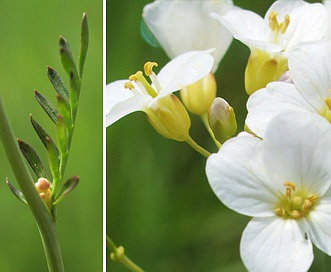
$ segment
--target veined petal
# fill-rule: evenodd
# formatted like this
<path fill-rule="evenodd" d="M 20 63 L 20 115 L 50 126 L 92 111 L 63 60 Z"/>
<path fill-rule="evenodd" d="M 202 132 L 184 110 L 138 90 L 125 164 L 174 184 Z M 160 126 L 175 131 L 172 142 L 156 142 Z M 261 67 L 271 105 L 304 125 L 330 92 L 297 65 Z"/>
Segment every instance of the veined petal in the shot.
<path fill-rule="evenodd" d="M 324 99 L 326 97 L 331 97 L 331 42 L 327 41 L 319 41 L 321 42 L 307 43 L 295 47 L 289 57 L 289 68 L 294 82 L 300 92 L 315 108 L 320 109 L 325 106 Z"/>
<path fill-rule="evenodd" d="M 172 93 L 186 86 L 194 83 L 200 79 L 206 76 L 211 70 L 214 62 L 214 58 L 210 55 L 211 49 L 206 51 L 192 51 L 184 53 L 172 60 L 166 65 L 163 67 L 157 76 L 163 88 L 157 97 L 160 98 Z"/>
<path fill-rule="evenodd" d="M 257 91 L 250 96 L 247 103 L 248 114 L 245 123 L 250 130 L 258 136 L 263 138 L 268 124 L 273 117 L 282 112 L 289 111 L 296 111 L 309 112 L 318 114 L 318 112 L 310 103 L 306 101 L 296 88 L 294 84 L 283 82 L 273 82 L 268 84 L 266 88 Z"/>
<path fill-rule="evenodd" d="M 177 1 L 157 0 L 145 6 L 143 12 L 143 16 L 144 20 L 151 31 L 157 39 L 170 58 L 174 58 L 182 53 L 194 50 L 204 50 L 215 47 L 216 51 L 212 54 L 215 58 L 215 62 L 213 72 L 215 72 L 219 63 L 227 50 L 232 40 L 232 35 L 228 32 L 226 28 L 221 25 L 210 17 L 210 12 L 215 11 L 221 14 L 225 13 L 233 7 L 233 1 L 216 0 L 212 1 Z"/>
<path fill-rule="evenodd" d="M 329 187 L 328 191 L 327 191 L 309 214 L 309 217 L 307 218 L 307 222 L 309 225 L 309 229 L 310 237 L 314 245 L 318 247 L 318 248 L 326 253 L 331 256 L 331 187 Z"/>
<path fill-rule="evenodd" d="M 121 118 L 133 112 L 138 111 L 143 111 L 153 99 L 153 98 L 147 95 L 141 94 L 135 94 L 131 91 L 124 88 L 124 83 L 129 80 L 120 80 L 109 84 L 106 86 L 105 101 L 106 126 L 109 126 Z"/>
<path fill-rule="evenodd" d="M 304 220 L 294 220 L 289 219 L 285 220 L 278 217 L 270 217 L 268 218 L 253 218 L 246 227 L 243 233 L 240 246 L 241 257 L 246 267 L 249 271 L 260 272 L 282 272 L 286 271 L 290 272 L 307 271 L 313 260 L 313 252 L 310 240 L 305 239 L 305 233 L 307 233 L 307 227 Z"/>
<path fill-rule="evenodd" d="M 278 187 L 280 192 L 284 192 L 284 182 L 288 181 L 294 183 L 297 189 L 303 188 L 311 194 L 315 194 L 320 197 L 324 194 L 329 187 L 331 182 L 331 170 L 329 160 L 331 156 L 331 126 L 325 119 L 317 115 L 304 113 L 292 112 L 285 112 L 273 118 L 267 128 L 263 142 L 263 161 L 267 172 L 269 176 Z"/>
<path fill-rule="evenodd" d="M 257 138 L 247 133 L 245 133 L 224 143 L 217 154 L 213 154 L 207 159 L 206 170 L 207 177 L 211 187 L 216 195 L 225 205 L 239 213 L 250 216 L 274 216 L 274 204 L 276 200 L 275 194 L 277 193 L 269 179 L 265 173 L 261 155 L 262 142 Z"/>

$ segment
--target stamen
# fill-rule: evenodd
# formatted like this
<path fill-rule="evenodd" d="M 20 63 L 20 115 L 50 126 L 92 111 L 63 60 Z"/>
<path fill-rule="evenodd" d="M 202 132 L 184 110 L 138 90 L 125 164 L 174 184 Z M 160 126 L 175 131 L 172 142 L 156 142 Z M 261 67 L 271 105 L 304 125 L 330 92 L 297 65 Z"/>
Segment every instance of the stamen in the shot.
<path fill-rule="evenodd" d="M 146 62 L 144 66 L 144 71 L 146 76 L 151 76 L 153 72 L 152 70 L 154 66 L 156 67 L 159 65 L 155 62 Z"/>
<path fill-rule="evenodd" d="M 324 101 L 326 104 L 330 112 L 331 110 L 331 99 L 329 97 L 325 97 L 324 100 Z"/>
<path fill-rule="evenodd" d="M 289 181 L 285 181 L 284 184 L 285 187 L 290 187 L 294 192 L 295 190 L 295 184 L 294 183 Z"/>
<path fill-rule="evenodd" d="M 274 30 L 278 29 L 279 25 L 277 19 L 277 17 L 278 13 L 274 11 L 271 11 L 270 15 L 269 16 L 269 27 L 272 31 L 276 31 Z"/>
<path fill-rule="evenodd" d="M 280 208 L 275 208 L 275 210 L 274 210 L 277 215 L 282 216 L 283 216 L 284 212 L 284 210 Z"/>
<path fill-rule="evenodd" d="M 145 77 L 144 77 L 142 72 L 140 71 L 137 72 L 129 77 L 129 80 L 134 81 L 144 90 L 151 96 L 153 97 L 153 98 L 157 96 L 157 93 L 147 81 Z"/>
<path fill-rule="evenodd" d="M 305 199 L 302 209 L 306 211 L 310 209 L 313 203 L 309 199 Z"/>
<path fill-rule="evenodd" d="M 293 210 L 291 213 L 291 217 L 295 219 L 300 219 L 304 217 L 304 214 L 300 212 L 297 210 Z"/>
<path fill-rule="evenodd" d="M 279 31 L 283 34 L 284 34 L 290 22 L 290 18 L 288 14 L 287 13 L 284 17 L 284 19 L 279 26 Z"/>
<path fill-rule="evenodd" d="M 127 82 L 124 84 L 124 88 L 126 89 L 133 90 L 135 88 L 133 84 L 131 82 Z"/>

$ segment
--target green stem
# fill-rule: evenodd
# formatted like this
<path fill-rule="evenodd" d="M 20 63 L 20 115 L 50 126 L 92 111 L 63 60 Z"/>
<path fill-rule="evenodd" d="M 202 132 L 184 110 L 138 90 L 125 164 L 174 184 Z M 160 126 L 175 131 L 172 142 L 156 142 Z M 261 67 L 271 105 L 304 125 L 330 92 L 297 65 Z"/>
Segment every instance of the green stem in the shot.
<path fill-rule="evenodd" d="M 4 108 L 1 97 L 0 98 L 0 136 L 8 158 L 18 183 L 27 201 L 38 226 L 44 248 L 49 271 L 52 272 L 63 272 L 64 268 L 60 249 L 58 241 L 57 241 L 55 225 L 50 214 L 49 213 L 47 208 L 41 199 L 35 188 L 33 179 L 24 161 L 15 138 Z"/>
<path fill-rule="evenodd" d="M 130 270 L 130 271 L 135 272 L 144 272 L 144 270 L 142 269 L 127 257 L 124 252 L 124 248 L 121 246 L 117 247 L 107 234 L 106 240 L 107 244 L 107 247 L 111 252 L 110 256 L 113 261 L 116 261 L 122 264 Z"/>
<path fill-rule="evenodd" d="M 218 149 L 221 147 L 221 143 L 219 143 L 215 137 L 213 132 L 209 125 L 208 119 L 208 115 L 207 113 L 200 116 L 200 117 L 205 126 L 207 130 L 214 142 Z"/>
<path fill-rule="evenodd" d="M 188 137 L 186 140 L 186 144 L 187 143 L 195 150 L 203 156 L 207 158 L 210 156 L 210 153 L 199 145 L 189 136 Z"/>

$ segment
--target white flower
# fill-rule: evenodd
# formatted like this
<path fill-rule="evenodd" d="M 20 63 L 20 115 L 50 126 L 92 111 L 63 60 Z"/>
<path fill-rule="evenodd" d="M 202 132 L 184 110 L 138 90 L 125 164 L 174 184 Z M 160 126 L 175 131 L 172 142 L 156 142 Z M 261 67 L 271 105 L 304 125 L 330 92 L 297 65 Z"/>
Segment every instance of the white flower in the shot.
<path fill-rule="evenodd" d="M 322 116 L 331 122 L 331 82 L 330 78 L 331 72 L 331 42 L 324 41 L 308 43 L 297 46 L 289 56 L 289 69 L 292 80 L 294 84 L 283 82 L 275 82 L 268 84 L 266 88 L 259 90 L 249 97 L 247 104 L 248 113 L 246 121 L 247 127 L 258 136 L 263 137 L 267 126 L 272 117 L 283 111 L 293 110 L 318 114 Z"/>
<path fill-rule="evenodd" d="M 158 64 L 151 62 L 146 63 L 144 68 L 146 76 L 150 77 L 152 84 L 148 82 L 140 71 L 130 77 L 130 80 L 122 80 L 116 81 L 107 85 L 105 94 L 106 106 L 105 104 L 106 121 L 106 125 L 109 126 L 121 118 L 135 111 L 143 111 L 147 113 L 159 99 L 164 97 L 180 89 L 197 81 L 207 75 L 211 70 L 214 62 L 213 57 L 208 53 L 211 51 L 192 51 L 183 54 L 172 60 L 165 66 L 161 70 L 157 76 L 151 69 Z"/>
<path fill-rule="evenodd" d="M 290 120 L 286 114 L 281 114 L 274 118 L 269 125 L 263 141 L 247 133 L 243 133 L 225 143 L 217 153 L 210 156 L 207 161 L 206 172 L 210 185 L 217 196 L 225 205 L 239 213 L 253 217 L 246 227 L 241 238 L 240 251 L 242 260 L 249 271 L 271 271 L 275 272 L 292 271 L 307 271 L 313 260 L 312 243 L 327 254 L 331 256 L 331 169 L 330 165 L 331 149 L 331 127 L 326 120 L 316 115 L 301 113 L 295 113 Z"/>
<path fill-rule="evenodd" d="M 327 31 L 327 16 L 325 7 L 321 3 L 310 4 L 300 0 L 280 0 L 273 3 L 266 13 L 264 19 L 254 12 L 237 8 L 231 10 L 224 15 L 220 15 L 212 12 L 212 16 L 228 28 L 235 38 L 239 40 L 250 48 L 251 54 L 245 72 L 245 86 L 247 94 L 251 94 L 257 90 L 266 86 L 268 82 L 278 80 L 283 73 L 287 70 L 287 61 L 288 53 L 298 44 L 303 42 L 320 40 L 324 37 Z"/>
<path fill-rule="evenodd" d="M 233 5 L 231 0 L 194 1 L 189 0 L 157 0 L 145 6 L 143 12 L 143 18 L 146 24 L 163 48 L 169 57 L 173 58 L 185 52 L 195 50 L 205 50 L 211 48 L 217 49 L 213 54 L 215 61 L 213 72 L 217 70 L 218 65 L 229 47 L 232 40 L 232 36 L 228 30 L 210 17 L 210 12 L 216 12 L 223 14 L 232 9 Z"/>

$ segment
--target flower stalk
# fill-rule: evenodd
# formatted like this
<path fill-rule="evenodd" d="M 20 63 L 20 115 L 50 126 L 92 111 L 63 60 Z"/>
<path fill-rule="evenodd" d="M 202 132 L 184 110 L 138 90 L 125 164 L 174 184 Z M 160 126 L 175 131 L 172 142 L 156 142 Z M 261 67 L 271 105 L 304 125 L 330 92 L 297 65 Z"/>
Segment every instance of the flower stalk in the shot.
<path fill-rule="evenodd" d="M 16 140 L 3 105 L 1 97 L 0 98 L 0 137 L 9 161 L 21 189 L 29 206 L 38 226 L 46 257 L 48 268 L 50 272 L 62 272 L 64 269 L 61 252 L 56 233 L 55 224 L 50 213 L 40 197 L 34 185 L 33 179 L 27 168 L 17 144 Z"/>

